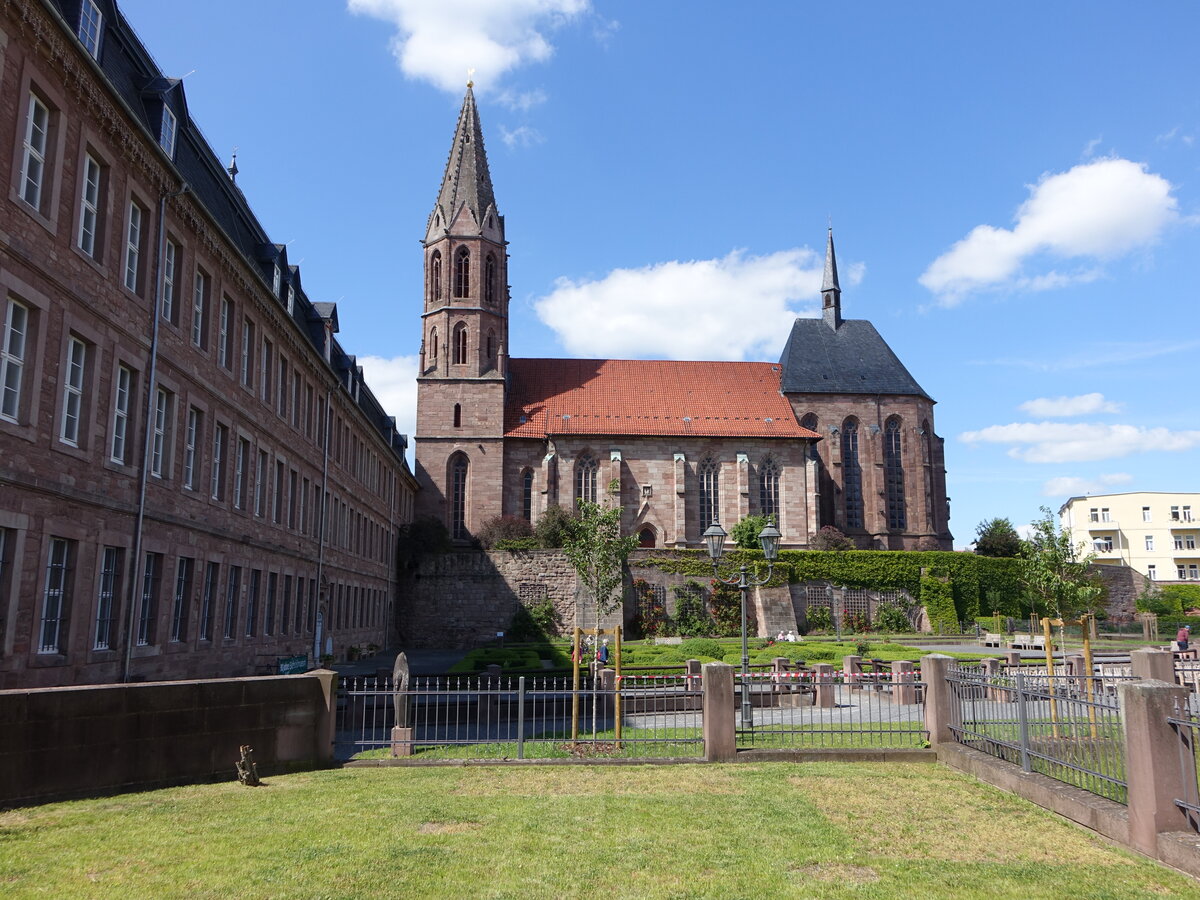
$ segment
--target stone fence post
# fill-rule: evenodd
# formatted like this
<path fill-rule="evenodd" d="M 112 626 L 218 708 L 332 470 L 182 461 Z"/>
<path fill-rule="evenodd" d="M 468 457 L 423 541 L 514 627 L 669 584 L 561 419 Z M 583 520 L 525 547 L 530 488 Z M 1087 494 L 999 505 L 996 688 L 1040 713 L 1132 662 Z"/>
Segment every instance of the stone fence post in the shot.
<path fill-rule="evenodd" d="M 954 739 L 950 728 L 953 699 L 947 680 L 948 667 L 955 662 L 954 658 L 943 654 L 932 654 L 921 658 L 921 673 L 926 692 L 925 703 L 925 722 L 929 737 L 930 745 L 934 747 L 941 743 L 953 743 Z"/>
<path fill-rule="evenodd" d="M 330 765 L 334 758 L 334 745 L 336 733 L 337 685 L 337 673 L 328 669 L 318 669 L 309 673 L 310 677 L 316 678 L 319 684 L 314 732 L 314 759 L 318 765 Z"/>
<path fill-rule="evenodd" d="M 1187 689 L 1163 681 L 1145 680 L 1120 684 L 1118 688 L 1125 742 L 1129 840 L 1134 848 L 1152 857 L 1158 857 L 1158 833 L 1189 830 L 1186 815 L 1173 801 L 1188 796 L 1179 749 L 1180 737 L 1167 720 L 1186 699 Z"/>
<path fill-rule="evenodd" d="M 850 690 L 854 691 L 862 689 L 861 678 L 862 672 L 860 655 L 847 655 L 843 657 L 843 670 L 846 682 L 850 685 Z"/>
<path fill-rule="evenodd" d="M 916 679 L 912 661 L 893 661 L 891 665 L 892 701 L 894 705 L 910 705 L 916 703 L 917 690 L 915 683 Z"/>
<path fill-rule="evenodd" d="M 712 662 L 703 664 L 702 712 L 704 751 L 706 761 L 732 761 L 736 756 L 736 739 L 734 689 L 734 668 L 728 664 Z"/>
<path fill-rule="evenodd" d="M 1131 652 L 1131 674 L 1136 678 L 1158 680 L 1172 685 L 1176 682 L 1173 652 L 1160 650 L 1149 648 L 1143 648 Z"/>
<path fill-rule="evenodd" d="M 831 708 L 836 706 L 837 685 L 834 681 L 834 670 L 832 664 L 815 664 L 813 668 L 814 672 L 814 691 L 815 695 L 814 706 L 822 708 Z"/>

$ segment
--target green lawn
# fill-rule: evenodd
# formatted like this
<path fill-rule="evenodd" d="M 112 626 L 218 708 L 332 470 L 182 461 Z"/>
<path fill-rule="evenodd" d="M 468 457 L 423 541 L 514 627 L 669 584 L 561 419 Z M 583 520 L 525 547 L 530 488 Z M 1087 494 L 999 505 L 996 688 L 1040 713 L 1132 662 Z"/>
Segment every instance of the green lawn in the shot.
<path fill-rule="evenodd" d="M 1125 851 L 1012 796 L 933 764 L 774 763 L 629 767 L 474 767 L 347 769 L 269 778 L 265 787 L 250 789 L 233 783 L 175 789 L 0 813 L 0 897 L 315 898 L 399 897 L 474 898 L 943 898 L 990 900 L 1077 897 L 1095 900 L 1200 896 L 1198 883 Z"/>

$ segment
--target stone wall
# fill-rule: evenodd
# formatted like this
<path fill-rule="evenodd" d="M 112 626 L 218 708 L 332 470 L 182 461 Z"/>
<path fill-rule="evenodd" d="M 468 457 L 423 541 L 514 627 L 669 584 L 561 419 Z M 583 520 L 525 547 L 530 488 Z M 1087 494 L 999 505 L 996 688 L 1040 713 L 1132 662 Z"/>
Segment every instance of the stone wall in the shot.
<path fill-rule="evenodd" d="M 249 744 L 262 773 L 319 767 L 332 761 L 335 708 L 335 673 L 320 670 L 303 675 L 0 691 L 0 806 L 12 806 L 53 799 L 234 777 L 240 745 Z"/>
<path fill-rule="evenodd" d="M 1107 590 L 1105 606 L 1109 618 L 1118 621 L 1131 621 L 1136 613 L 1136 599 L 1152 582 L 1139 572 L 1129 566 L 1097 565 L 1091 569 L 1100 576 Z"/>

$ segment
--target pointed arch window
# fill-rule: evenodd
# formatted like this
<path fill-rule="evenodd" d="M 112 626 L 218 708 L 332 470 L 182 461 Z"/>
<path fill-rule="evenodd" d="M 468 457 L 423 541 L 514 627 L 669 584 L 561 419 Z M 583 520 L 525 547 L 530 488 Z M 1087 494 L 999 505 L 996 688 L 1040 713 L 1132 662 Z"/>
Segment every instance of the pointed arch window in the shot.
<path fill-rule="evenodd" d="M 802 418 L 800 423 L 801 427 L 814 431 L 817 431 L 819 423 L 818 417 L 812 413 L 808 413 Z"/>
<path fill-rule="evenodd" d="M 467 298 L 470 293 L 470 252 L 464 247 L 456 251 L 454 262 L 453 285 L 455 298 Z"/>
<path fill-rule="evenodd" d="M 597 502 L 597 478 L 598 464 L 596 458 L 585 454 L 579 458 L 576 464 L 576 499 L 594 503 Z"/>
<path fill-rule="evenodd" d="M 534 474 L 531 469 L 526 468 L 522 474 L 521 516 L 527 521 L 532 521 Z"/>
<path fill-rule="evenodd" d="M 468 483 L 468 462 L 465 456 L 458 454 L 452 458 L 450 466 L 450 489 L 449 493 L 450 505 L 450 531 L 452 539 L 459 540 L 468 537 L 466 522 Z"/>
<path fill-rule="evenodd" d="M 495 360 L 495 330 L 489 330 L 486 341 L 487 357 L 490 362 Z"/>
<path fill-rule="evenodd" d="M 699 465 L 698 469 L 699 483 L 699 508 L 702 532 L 713 523 L 719 521 L 720 512 L 719 495 L 719 474 L 720 466 L 718 461 L 712 457 L 706 457 Z"/>
<path fill-rule="evenodd" d="M 901 425 L 899 418 L 893 417 L 885 422 L 884 441 L 884 461 L 888 524 L 889 529 L 902 530 L 906 529 L 906 512 L 904 492 L 904 473 L 902 456 Z"/>
<path fill-rule="evenodd" d="M 773 457 L 767 457 L 760 467 L 758 475 L 759 499 L 759 514 L 771 518 L 778 525 L 780 521 L 779 491 L 780 485 L 780 466 Z"/>
<path fill-rule="evenodd" d="M 430 294 L 431 298 L 434 303 L 440 303 L 442 299 L 442 255 L 440 250 L 435 250 L 430 257 Z"/>
<path fill-rule="evenodd" d="M 453 428 L 461 428 L 461 404 L 455 403 L 453 409 Z"/>
<path fill-rule="evenodd" d="M 495 255 L 489 253 L 486 258 L 485 263 L 484 290 L 485 302 L 490 305 L 494 305 L 496 301 L 496 285 L 497 267 Z"/>
<path fill-rule="evenodd" d="M 928 420 L 922 420 L 921 430 L 924 458 L 923 465 L 924 475 L 925 513 L 927 527 L 932 528 L 934 524 L 933 497 L 933 461 L 932 430 Z"/>
<path fill-rule="evenodd" d="M 467 361 L 467 325 L 460 323 L 454 327 L 453 340 L 452 362 L 455 364 L 465 364 Z"/>
<path fill-rule="evenodd" d="M 437 327 L 431 328 L 430 337 L 430 345 L 431 349 L 430 356 L 432 362 L 436 364 L 438 360 L 439 348 Z"/>
<path fill-rule="evenodd" d="M 862 476 L 859 453 L 859 436 L 857 419 L 846 419 L 842 427 L 841 450 L 843 469 L 843 492 L 846 527 L 860 529 L 864 527 L 862 486 Z"/>

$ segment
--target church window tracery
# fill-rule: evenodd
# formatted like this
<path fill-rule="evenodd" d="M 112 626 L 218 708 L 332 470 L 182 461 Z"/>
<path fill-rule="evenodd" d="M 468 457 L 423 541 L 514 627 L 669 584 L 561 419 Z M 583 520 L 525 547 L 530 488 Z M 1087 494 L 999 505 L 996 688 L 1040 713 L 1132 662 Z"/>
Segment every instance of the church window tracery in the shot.
<path fill-rule="evenodd" d="M 780 467 L 773 457 L 767 457 L 760 467 L 758 475 L 759 497 L 759 514 L 773 519 L 776 525 L 780 523 L 779 510 Z"/>
<path fill-rule="evenodd" d="M 453 354 L 452 363 L 461 365 L 467 363 L 467 325 L 460 323 L 455 326 L 453 337 Z"/>
<path fill-rule="evenodd" d="M 893 417 L 885 422 L 884 444 L 885 479 L 888 523 L 889 529 L 902 530 L 906 529 L 906 511 L 904 493 L 904 476 L 901 439 L 901 424 L 899 418 Z"/>
<path fill-rule="evenodd" d="M 469 296 L 470 290 L 470 252 L 464 247 L 456 251 L 454 263 L 454 278 L 453 285 L 455 298 L 465 298 Z"/>
<path fill-rule="evenodd" d="M 595 458 L 589 455 L 582 455 L 576 463 L 576 499 L 594 503 L 597 502 L 597 478 L 598 464 Z"/>
<path fill-rule="evenodd" d="M 459 540 L 467 537 L 466 516 L 468 484 L 468 463 L 465 456 L 458 454 L 451 459 L 450 474 L 450 530 L 452 539 Z"/>
<path fill-rule="evenodd" d="M 858 421 L 850 417 L 842 425 L 841 445 L 843 469 L 843 493 L 846 524 L 848 528 L 860 529 L 864 527 L 862 487 L 862 475 L 859 454 Z"/>
<path fill-rule="evenodd" d="M 522 498 L 521 503 L 522 517 L 527 521 L 532 521 L 533 492 L 534 474 L 531 469 L 525 468 L 522 474 Z"/>
<path fill-rule="evenodd" d="M 494 255 L 489 253 L 486 258 L 485 263 L 485 273 L 484 286 L 485 302 L 490 305 L 494 305 L 496 301 L 496 259 Z"/>
<path fill-rule="evenodd" d="M 701 461 L 698 469 L 699 483 L 699 508 L 702 526 L 701 531 L 707 529 L 709 525 L 719 521 L 720 510 L 719 497 L 719 475 L 720 465 L 718 461 L 710 456 Z"/>
<path fill-rule="evenodd" d="M 933 464 L 932 431 L 928 420 L 923 420 L 921 428 L 922 441 L 924 454 L 924 476 L 925 514 L 927 527 L 932 528 L 934 523 L 933 496 Z"/>
<path fill-rule="evenodd" d="M 436 250 L 431 254 L 430 261 L 430 295 L 432 300 L 435 304 L 441 302 L 442 298 L 442 256 L 440 250 Z"/>
<path fill-rule="evenodd" d="M 433 363 L 436 364 L 438 359 L 439 350 L 438 333 L 436 327 L 431 329 L 430 336 L 430 345 L 431 349 L 430 353 L 430 357 Z"/>

